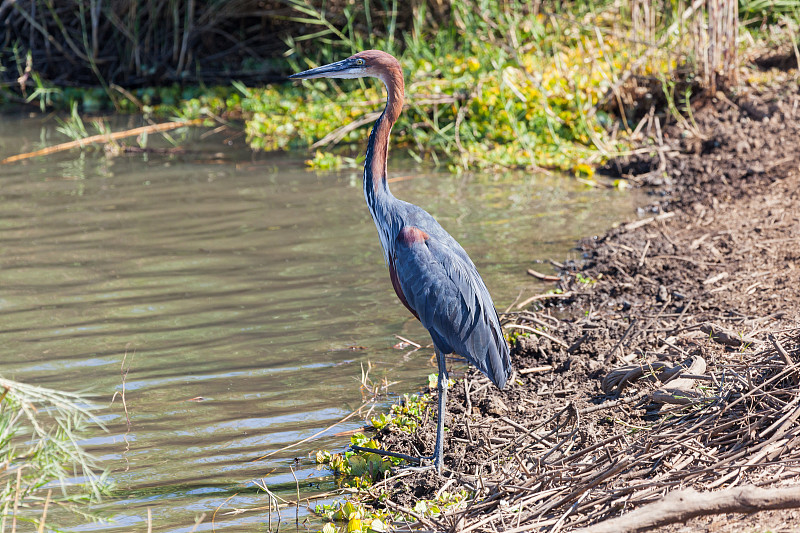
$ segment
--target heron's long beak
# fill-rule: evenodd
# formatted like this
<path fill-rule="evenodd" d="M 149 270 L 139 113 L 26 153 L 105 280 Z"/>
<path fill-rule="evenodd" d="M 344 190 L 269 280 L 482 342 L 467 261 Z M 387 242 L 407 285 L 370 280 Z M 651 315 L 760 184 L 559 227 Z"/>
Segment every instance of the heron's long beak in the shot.
<path fill-rule="evenodd" d="M 353 59 L 349 58 L 337 62 L 315 68 L 288 76 L 289 79 L 304 79 L 327 78 L 354 78 L 363 76 L 363 69 L 356 65 Z"/>

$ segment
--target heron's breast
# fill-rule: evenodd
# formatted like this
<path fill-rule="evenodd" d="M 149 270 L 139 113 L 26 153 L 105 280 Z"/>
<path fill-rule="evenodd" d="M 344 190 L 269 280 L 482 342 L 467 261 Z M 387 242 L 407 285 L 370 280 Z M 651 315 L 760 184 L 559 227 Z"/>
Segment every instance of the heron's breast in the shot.
<path fill-rule="evenodd" d="M 419 317 L 417 313 L 408 302 L 404 294 L 398 277 L 395 265 L 395 259 L 393 256 L 389 262 L 389 267 L 391 282 L 395 292 L 402 304 L 419 320 Z"/>

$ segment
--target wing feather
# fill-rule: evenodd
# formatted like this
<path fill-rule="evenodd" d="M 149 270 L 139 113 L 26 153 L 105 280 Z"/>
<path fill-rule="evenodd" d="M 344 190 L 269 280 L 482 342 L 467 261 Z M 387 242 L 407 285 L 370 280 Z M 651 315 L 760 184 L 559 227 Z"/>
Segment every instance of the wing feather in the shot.
<path fill-rule="evenodd" d="M 455 353 L 465 358 L 489 377 L 501 389 L 504 385 L 510 372 L 510 360 L 508 346 L 503 337 L 497 314 L 487 289 L 475 267 L 461 247 L 453 240 L 443 243 L 441 238 L 429 235 L 416 228 L 405 227 L 399 232 L 391 259 L 394 272 L 405 299 L 429 332 L 436 346 L 444 353 Z"/>

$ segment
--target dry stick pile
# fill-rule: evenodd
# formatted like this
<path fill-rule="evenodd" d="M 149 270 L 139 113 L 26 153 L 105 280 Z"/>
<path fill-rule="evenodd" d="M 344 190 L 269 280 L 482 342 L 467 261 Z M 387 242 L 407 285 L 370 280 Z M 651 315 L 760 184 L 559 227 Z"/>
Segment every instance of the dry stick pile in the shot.
<path fill-rule="evenodd" d="M 514 328 L 526 332 L 537 331 L 536 337 L 518 339 L 516 386 L 500 393 L 475 371 L 454 392 L 448 408 L 458 420 L 452 424 L 446 458 L 452 477 L 443 487 L 439 481 L 420 479 L 384 483 L 394 489 L 386 505 L 400 511 L 403 490 L 426 483 L 434 487 L 424 497 L 465 488 L 476 496 L 470 507 L 434 519 L 418 517 L 418 526 L 433 530 L 470 531 L 550 531 L 587 526 L 651 502 L 688 486 L 704 491 L 747 484 L 771 485 L 800 474 L 800 423 L 800 328 L 777 330 L 770 318 L 723 312 L 734 307 L 753 312 L 745 304 L 751 293 L 751 269 L 764 267 L 763 260 L 745 264 L 741 250 L 751 243 L 744 229 L 725 222 L 723 234 L 740 245 L 722 248 L 715 232 L 717 220 L 701 218 L 700 232 L 686 232 L 687 224 L 633 223 L 594 245 L 597 262 L 586 275 L 605 275 L 599 284 L 563 283 L 561 288 L 574 294 L 587 314 L 577 319 L 527 311 L 510 314 Z M 759 272 L 759 279 L 781 303 L 790 287 L 775 284 L 773 277 L 786 277 L 787 272 L 771 267 L 769 275 Z M 431 444 L 397 437 L 391 448 L 415 453 Z M 708 242 L 721 246 L 713 263 L 703 260 Z M 731 272 L 723 284 L 713 281 L 725 264 Z M 772 224 L 768 233 L 784 231 L 792 225 Z M 675 262 L 685 265 L 679 276 L 674 276 Z M 780 197 L 788 197 L 780 187 L 771 187 Z"/>
<path fill-rule="evenodd" d="M 800 256 L 796 245 L 800 242 L 800 176 L 794 155 L 800 147 L 799 137 L 783 131 L 796 126 L 797 94 L 782 100 L 753 94 L 743 96 L 736 105 L 723 101 L 696 111 L 697 123 L 717 137 L 699 150 L 672 151 L 663 170 L 682 177 L 668 203 L 678 210 L 628 224 L 583 244 L 587 260 L 573 277 L 562 264 L 561 299 L 549 295 L 543 312 L 520 311 L 509 316 L 518 332 L 546 332 L 517 340 L 515 385 L 500 393 L 475 371 L 469 372 L 463 387 L 455 386 L 448 406 L 453 419 L 444 456 L 451 480 L 409 475 L 382 483 L 389 493 L 389 508 L 410 507 L 409 490 L 418 498 L 467 489 L 475 496 L 469 507 L 433 518 L 415 517 L 422 528 L 455 531 L 555 531 L 602 524 L 604 520 L 673 495 L 660 503 L 676 502 L 688 487 L 706 493 L 692 503 L 716 502 L 746 486 L 768 487 L 774 499 L 798 506 L 798 497 L 785 499 L 778 487 L 800 477 L 800 326 L 797 313 Z M 424 421 L 425 430 L 413 435 L 379 435 L 387 447 L 412 454 L 431 447 L 432 423 Z M 765 507 L 726 504 L 706 508 L 705 512 L 753 511 Z M 679 129 L 665 129 L 665 138 L 682 140 Z M 765 114 L 757 121 L 752 118 L 762 107 Z M 689 517 L 704 513 L 695 505 Z"/>
<path fill-rule="evenodd" d="M 697 364 L 698 356 L 677 366 L 632 365 L 611 373 L 603 383 L 608 392 L 636 386 L 618 399 L 579 409 L 568 403 L 555 413 L 545 413 L 538 422 L 524 425 L 505 419 L 505 427 L 494 427 L 493 438 L 482 441 L 498 468 L 493 474 L 475 475 L 455 471 L 455 484 L 473 490 L 479 496 L 471 507 L 436 518 L 419 519 L 418 527 L 454 531 L 557 531 L 568 524 L 570 528 L 586 525 L 663 497 L 666 493 L 680 487 L 693 486 L 708 490 L 725 485 L 732 487 L 745 483 L 765 485 L 800 474 L 800 388 L 800 329 L 774 335 L 740 351 L 718 350 L 710 355 L 706 372 Z M 586 429 L 603 424 L 615 426 L 607 435 L 589 435 Z M 726 336 L 702 334 L 705 340 L 725 346 Z M 685 329 L 680 335 L 697 340 L 698 327 Z M 470 384 L 479 389 L 477 379 Z"/>

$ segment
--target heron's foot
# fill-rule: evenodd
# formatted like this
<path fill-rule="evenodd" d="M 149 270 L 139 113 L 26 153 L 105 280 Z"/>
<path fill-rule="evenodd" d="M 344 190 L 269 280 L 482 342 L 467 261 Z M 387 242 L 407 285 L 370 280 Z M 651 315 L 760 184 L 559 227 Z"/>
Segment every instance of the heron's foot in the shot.
<path fill-rule="evenodd" d="M 436 463 L 435 456 L 423 456 L 418 458 L 417 457 L 420 466 L 401 466 L 397 469 L 406 472 L 408 471 L 413 472 L 427 472 L 432 470 L 437 472 L 437 474 L 441 475 L 442 471 L 441 465 Z"/>
<path fill-rule="evenodd" d="M 434 469 L 441 475 L 441 463 L 436 460 L 437 459 L 436 455 L 417 457 L 401 453 L 372 448 L 368 448 L 355 445 L 349 446 L 352 450 L 378 454 L 378 455 L 402 459 L 406 461 L 415 463 L 422 466 L 412 466 L 402 467 L 403 470 L 412 471 L 426 471 Z M 423 462 L 431 461 L 431 464 L 423 465 Z"/>
<path fill-rule="evenodd" d="M 412 462 L 419 464 L 425 459 L 430 459 L 427 457 L 417 457 L 409 455 L 391 451 L 372 448 L 368 448 L 355 445 L 351 445 L 350 447 L 352 450 L 365 452 L 374 453 L 378 455 L 397 458 Z"/>

